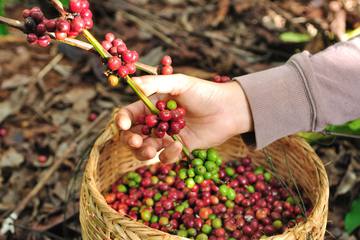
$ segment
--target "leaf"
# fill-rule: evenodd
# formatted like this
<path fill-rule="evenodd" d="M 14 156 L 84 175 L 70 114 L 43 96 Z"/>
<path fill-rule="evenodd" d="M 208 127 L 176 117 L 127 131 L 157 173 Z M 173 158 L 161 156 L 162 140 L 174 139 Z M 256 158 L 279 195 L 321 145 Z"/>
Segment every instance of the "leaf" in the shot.
<path fill-rule="evenodd" d="M 68 7 L 69 3 L 69 0 L 60 0 L 60 2 L 65 6 L 63 7 Z"/>
<path fill-rule="evenodd" d="M 5 152 L 2 156 L 0 162 L 0 167 L 18 167 L 24 160 L 24 156 L 16 151 L 14 148 L 11 148 Z"/>
<path fill-rule="evenodd" d="M 311 36 L 307 34 L 298 33 L 294 32 L 285 32 L 281 34 L 280 34 L 279 38 L 282 42 L 295 43 L 300 43 L 307 42 L 311 40 Z"/>
<path fill-rule="evenodd" d="M 4 24 L 0 24 L 0 36 L 3 35 L 7 35 L 8 33 L 7 28 Z M 0 1 L 0 16 L 4 16 L 5 1 L 1 0 Z"/>
<path fill-rule="evenodd" d="M 345 229 L 349 234 L 353 232 L 354 230 L 360 226 L 360 198 L 356 199 L 358 200 L 353 201 L 351 211 L 346 214 L 345 219 Z"/>

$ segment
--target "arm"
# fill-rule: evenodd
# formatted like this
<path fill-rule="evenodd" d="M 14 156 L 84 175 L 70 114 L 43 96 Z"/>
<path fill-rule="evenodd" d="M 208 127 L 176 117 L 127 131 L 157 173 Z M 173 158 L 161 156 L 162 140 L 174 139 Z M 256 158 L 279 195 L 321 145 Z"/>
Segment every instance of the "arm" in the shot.
<path fill-rule="evenodd" d="M 315 55 L 304 52 L 293 56 L 285 65 L 260 72 L 235 78 L 240 83 L 248 99 L 254 122 L 255 136 L 250 134 L 244 135 L 248 142 L 256 140 L 256 144 L 259 149 L 277 139 L 299 131 L 319 131 L 329 124 L 339 124 L 360 117 L 360 93 L 360 37 L 349 42 L 337 44 Z"/>

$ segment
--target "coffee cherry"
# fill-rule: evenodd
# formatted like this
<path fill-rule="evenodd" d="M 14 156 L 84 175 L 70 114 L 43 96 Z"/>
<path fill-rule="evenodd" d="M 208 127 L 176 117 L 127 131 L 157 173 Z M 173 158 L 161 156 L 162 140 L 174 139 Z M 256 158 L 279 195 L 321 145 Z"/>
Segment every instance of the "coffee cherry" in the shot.
<path fill-rule="evenodd" d="M 150 135 L 151 131 L 151 128 L 145 125 L 144 125 L 141 130 L 143 135 Z"/>
<path fill-rule="evenodd" d="M 71 31 L 74 32 L 82 32 L 85 27 L 85 25 L 84 20 L 80 17 L 76 17 L 72 20 L 71 25 Z"/>
<path fill-rule="evenodd" d="M 70 30 L 70 23 L 68 21 L 61 19 L 62 20 L 58 20 L 56 26 L 57 31 L 62 32 L 68 33 Z"/>
<path fill-rule="evenodd" d="M 158 124 L 158 119 L 156 115 L 152 114 L 150 114 L 145 117 L 145 122 L 148 127 L 152 127 L 156 126 L 157 122 Z"/>
<path fill-rule="evenodd" d="M 170 130 L 169 128 L 171 135 L 176 134 L 178 134 L 180 132 L 181 128 L 180 124 L 177 122 L 171 122 L 170 126 Z"/>
<path fill-rule="evenodd" d="M 70 0 L 69 4 L 69 8 L 72 13 L 80 13 L 83 9 L 82 5 L 82 1 L 80 0 Z"/>
<path fill-rule="evenodd" d="M 161 111 L 165 110 L 166 106 L 166 105 L 165 101 L 159 100 L 158 102 L 157 100 L 156 107 L 159 108 L 157 109 Z"/>
<path fill-rule="evenodd" d="M 119 69 L 121 65 L 121 61 L 120 58 L 119 58 L 115 56 L 111 57 L 108 61 L 108 68 L 113 71 L 115 71 Z"/>
<path fill-rule="evenodd" d="M 173 70 L 172 66 L 163 66 L 161 70 L 161 74 L 164 75 L 169 75 L 173 74 Z"/>
<path fill-rule="evenodd" d="M 123 60 L 127 63 L 132 63 L 133 57 L 133 52 L 129 50 L 127 50 L 123 52 L 122 55 Z"/>
<path fill-rule="evenodd" d="M 176 101 L 172 100 L 168 100 L 166 105 L 169 110 L 175 110 L 177 108 L 177 104 Z"/>
<path fill-rule="evenodd" d="M 56 29 L 56 21 L 55 19 L 52 19 L 44 21 L 46 29 L 48 32 L 54 32 Z"/>
<path fill-rule="evenodd" d="M 102 43 L 101 43 L 103 48 L 106 50 L 109 50 L 112 46 L 111 42 L 104 40 L 106 41 L 102 41 Z"/>
<path fill-rule="evenodd" d="M 107 33 L 105 36 L 105 40 L 111 43 L 115 40 L 115 35 L 112 33 Z"/>
<path fill-rule="evenodd" d="M 31 33 L 27 35 L 27 41 L 31 44 L 36 43 L 38 39 L 36 35 L 32 33 Z"/>
<path fill-rule="evenodd" d="M 154 133 L 157 138 L 163 138 L 165 136 L 166 132 L 165 131 L 161 131 L 161 130 L 157 128 L 158 129 L 155 129 Z"/>
<path fill-rule="evenodd" d="M 0 138 L 4 138 L 7 134 L 7 129 L 0 127 Z"/>
<path fill-rule="evenodd" d="M 118 56 L 117 47 L 112 47 L 109 49 L 109 53 L 114 56 Z"/>
<path fill-rule="evenodd" d="M 90 5 L 88 1 L 89 0 L 81 0 L 82 5 L 81 3 L 82 9 L 89 9 L 89 5 Z"/>
<path fill-rule="evenodd" d="M 36 34 L 39 36 L 41 36 L 45 34 L 47 29 L 46 28 L 45 24 L 41 23 L 37 25 L 36 28 Z"/>
<path fill-rule="evenodd" d="M 84 19 L 92 19 L 93 15 L 91 10 L 87 9 L 83 9 L 85 10 L 82 10 L 80 16 Z"/>
<path fill-rule="evenodd" d="M 24 19 L 30 16 L 31 12 L 29 9 L 25 9 L 25 11 L 24 9 L 22 15 Z"/>
<path fill-rule="evenodd" d="M 43 21 L 44 17 L 44 15 L 41 10 L 37 11 L 31 11 L 30 16 L 30 17 L 35 20 L 36 23 L 41 23 Z"/>
<path fill-rule="evenodd" d="M 50 45 L 51 40 L 49 36 L 45 35 L 45 36 L 40 37 L 37 42 L 40 47 L 46 47 Z"/>
<path fill-rule="evenodd" d="M 120 66 L 118 70 L 118 75 L 123 78 L 127 76 L 128 74 L 128 68 L 125 66 Z"/>
<path fill-rule="evenodd" d="M 135 64 L 131 63 L 127 63 L 129 64 L 126 64 L 127 70 L 128 68 L 128 73 L 130 74 L 134 74 L 136 71 L 137 70 Z"/>
<path fill-rule="evenodd" d="M 39 163 L 43 164 L 47 162 L 48 158 L 47 156 L 43 155 L 39 155 L 37 159 Z"/>
<path fill-rule="evenodd" d="M 91 122 L 96 120 L 98 116 L 96 113 L 90 113 L 89 117 L 88 115 L 88 120 L 91 121 Z"/>
<path fill-rule="evenodd" d="M 90 18 L 86 18 L 82 19 L 84 20 L 85 27 L 86 29 L 90 29 L 94 27 L 93 26 L 94 24 L 92 19 Z"/>
<path fill-rule="evenodd" d="M 160 122 L 157 128 L 158 128 L 159 131 L 165 132 L 169 129 L 169 125 L 168 122 Z"/>
<path fill-rule="evenodd" d="M 161 64 L 164 66 L 170 66 L 172 64 L 172 60 L 171 57 L 166 55 L 166 56 L 163 57 L 161 61 Z"/>
<path fill-rule="evenodd" d="M 110 75 L 108 78 L 108 84 L 112 87 L 117 87 L 119 84 L 119 78 L 115 75 Z"/>
<path fill-rule="evenodd" d="M 159 117 L 162 121 L 166 122 L 171 120 L 172 116 L 171 117 L 171 112 L 168 110 L 164 110 L 159 113 Z"/>
<path fill-rule="evenodd" d="M 60 41 L 65 39 L 66 37 L 67 39 L 67 33 L 63 32 L 55 32 L 55 37 L 57 40 L 61 40 Z"/>
<path fill-rule="evenodd" d="M 27 17 L 24 22 L 26 30 L 28 31 L 26 32 L 33 33 L 35 31 L 36 27 L 36 23 L 33 18 L 29 17 Z"/>

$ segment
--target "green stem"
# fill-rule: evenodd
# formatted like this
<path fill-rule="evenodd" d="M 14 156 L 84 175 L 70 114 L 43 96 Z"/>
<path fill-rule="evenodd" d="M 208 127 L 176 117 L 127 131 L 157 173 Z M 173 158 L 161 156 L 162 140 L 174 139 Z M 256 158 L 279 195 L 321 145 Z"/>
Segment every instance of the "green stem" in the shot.
<path fill-rule="evenodd" d="M 85 30 L 82 32 L 83 34 L 95 49 L 100 55 L 101 57 L 105 59 L 109 57 L 111 57 L 111 55 L 103 48 L 101 44 L 88 30 Z"/>
<path fill-rule="evenodd" d="M 174 141 L 179 141 L 182 145 L 182 151 L 186 157 L 190 160 L 191 159 L 191 155 L 189 150 L 186 146 L 182 141 L 180 138 L 181 137 L 177 135 L 173 135 L 172 137 Z"/>
<path fill-rule="evenodd" d="M 126 76 L 126 79 L 127 83 L 132 89 L 139 97 L 144 103 L 152 113 L 157 115 L 159 112 L 159 111 L 156 107 L 144 93 L 136 83 L 130 76 Z"/>

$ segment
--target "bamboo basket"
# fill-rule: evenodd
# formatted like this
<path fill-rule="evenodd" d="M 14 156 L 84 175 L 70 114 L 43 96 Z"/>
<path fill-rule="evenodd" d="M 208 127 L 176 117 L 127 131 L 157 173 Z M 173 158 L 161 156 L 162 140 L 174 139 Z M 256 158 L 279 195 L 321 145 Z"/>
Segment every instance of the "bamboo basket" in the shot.
<path fill-rule="evenodd" d="M 156 163 L 159 159 L 154 159 L 144 162 L 139 161 L 134 157 L 129 149 L 121 143 L 119 132 L 112 121 L 97 140 L 92 148 L 84 174 L 82 182 L 80 202 L 80 219 L 83 239 L 88 240 L 135 240 L 144 239 L 148 240 L 187 239 L 176 236 L 148 227 L 129 218 L 112 209 L 106 202 L 103 195 L 120 176 L 139 167 Z M 313 209 L 306 222 L 301 223 L 281 234 L 267 238 L 272 240 L 289 239 L 301 239 L 312 240 L 323 239 L 326 227 L 328 207 L 329 184 L 325 169 L 320 159 L 309 145 L 303 140 L 294 136 L 282 139 L 270 145 L 263 151 L 252 151 L 246 147 L 240 137 L 234 137 L 217 148 L 225 161 L 237 159 L 249 155 L 255 165 L 261 165 L 270 168 L 264 152 L 272 158 L 272 162 L 278 174 L 290 185 L 295 181 L 297 185 L 303 189 L 303 194 L 311 200 Z"/>

